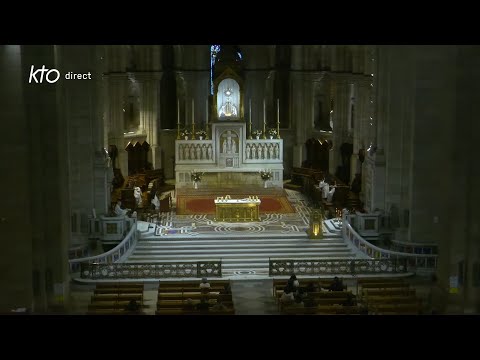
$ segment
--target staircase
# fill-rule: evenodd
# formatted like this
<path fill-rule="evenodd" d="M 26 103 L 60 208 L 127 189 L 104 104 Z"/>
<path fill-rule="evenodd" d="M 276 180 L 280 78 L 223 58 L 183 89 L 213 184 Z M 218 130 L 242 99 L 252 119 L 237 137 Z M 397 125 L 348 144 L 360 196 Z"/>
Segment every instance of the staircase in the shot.
<path fill-rule="evenodd" d="M 301 259 L 356 258 L 355 252 L 345 243 L 339 234 L 326 234 L 324 239 L 318 240 L 309 239 L 304 233 L 292 234 L 263 234 L 259 233 L 253 234 L 213 234 L 209 236 L 195 237 L 188 236 L 171 238 L 154 236 L 150 233 L 142 236 L 133 252 L 125 262 L 130 263 L 161 263 L 185 261 L 191 261 L 222 260 L 222 270 L 223 276 L 248 275 L 259 275 L 268 276 L 269 258 Z"/>

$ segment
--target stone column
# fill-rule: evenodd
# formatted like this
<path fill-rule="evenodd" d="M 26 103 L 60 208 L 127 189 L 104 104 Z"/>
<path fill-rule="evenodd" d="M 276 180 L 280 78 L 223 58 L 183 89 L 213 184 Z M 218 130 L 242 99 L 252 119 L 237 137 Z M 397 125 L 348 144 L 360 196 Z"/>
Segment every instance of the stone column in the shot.
<path fill-rule="evenodd" d="M 157 169 L 162 168 L 162 150 L 159 144 L 158 138 L 159 130 L 158 126 L 160 118 L 159 106 L 160 92 L 160 81 L 162 76 L 161 72 L 150 73 L 144 74 L 137 74 L 135 75 L 140 87 L 140 114 L 141 124 L 143 124 L 143 133 L 146 134 L 146 140 L 150 145 L 149 160 L 152 162 L 153 168 Z"/>
<path fill-rule="evenodd" d="M 338 166 L 342 165 L 340 147 L 347 137 L 348 135 L 347 123 L 348 115 L 348 104 L 349 104 L 347 92 L 348 92 L 347 80 L 345 77 L 337 75 L 335 79 L 333 123 L 333 135 L 332 139 L 333 143 L 333 148 L 330 153 L 329 166 L 329 171 L 331 174 L 335 174 Z"/>
<path fill-rule="evenodd" d="M 126 74 L 122 73 L 123 74 L 109 74 L 104 76 L 108 84 L 108 111 L 106 120 L 110 124 L 109 128 L 108 141 L 108 145 L 116 145 L 118 149 L 118 156 L 116 160 L 116 167 L 120 168 L 123 176 L 128 177 L 128 155 L 125 150 L 126 142 L 124 138 L 124 111 L 126 91 Z"/>

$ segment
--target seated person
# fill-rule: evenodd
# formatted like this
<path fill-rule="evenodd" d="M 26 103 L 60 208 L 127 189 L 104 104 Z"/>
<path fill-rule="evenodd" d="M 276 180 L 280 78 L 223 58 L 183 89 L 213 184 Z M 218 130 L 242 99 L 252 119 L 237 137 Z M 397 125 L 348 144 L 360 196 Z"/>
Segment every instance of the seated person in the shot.
<path fill-rule="evenodd" d="M 300 285 L 298 280 L 297 279 L 295 274 L 292 274 L 290 278 L 287 283 L 287 287 L 293 288 L 293 290 L 296 290 Z"/>
<path fill-rule="evenodd" d="M 322 198 L 327 198 L 329 188 L 329 184 L 324 180 L 326 179 L 322 179 L 319 184 L 319 189 L 320 189 L 322 194 Z"/>
<path fill-rule="evenodd" d="M 291 288 L 287 286 L 286 288 L 285 286 L 284 292 L 281 297 L 280 299 L 281 303 L 285 305 L 293 303 L 295 299 L 294 294 Z"/>
<path fill-rule="evenodd" d="M 210 307 L 208 302 L 203 297 L 200 302 L 201 303 L 199 303 L 195 305 L 195 309 L 199 311 L 208 311 Z"/>
<path fill-rule="evenodd" d="M 342 282 L 339 278 L 335 276 L 333 281 L 328 288 L 329 291 L 342 291 L 344 290 L 344 286 Z"/>
<path fill-rule="evenodd" d="M 353 294 L 349 293 L 344 303 L 342 304 L 345 306 L 355 306 L 357 305 L 355 297 Z"/>
<path fill-rule="evenodd" d="M 210 285 L 207 279 L 208 278 L 202 278 L 202 281 L 199 286 L 201 290 L 206 290 L 210 289 Z"/>
<path fill-rule="evenodd" d="M 292 305 L 289 307 L 294 308 L 305 308 L 303 300 L 301 296 L 296 296 L 294 301 Z"/>
<path fill-rule="evenodd" d="M 140 308 L 139 304 L 136 302 L 137 301 L 132 299 L 126 307 L 125 306 L 125 311 L 130 312 L 137 312 L 141 309 Z"/>
<path fill-rule="evenodd" d="M 307 293 L 311 293 L 318 292 L 319 290 L 317 286 L 316 287 L 315 283 L 311 282 L 312 283 L 309 283 L 307 287 L 306 286 L 305 290 Z"/>
<path fill-rule="evenodd" d="M 116 205 L 114 209 L 114 212 L 116 216 L 126 216 L 130 210 L 131 209 L 122 209 L 121 207 L 122 203 L 121 200 L 118 200 Z"/>
<path fill-rule="evenodd" d="M 156 193 L 154 197 L 151 201 L 152 206 L 156 209 L 154 210 L 159 210 L 160 208 L 160 201 L 157 196 Z"/>
<path fill-rule="evenodd" d="M 134 186 L 134 197 L 136 201 L 136 206 L 139 207 L 141 206 L 143 202 L 142 197 L 142 192 L 140 187 L 136 186 L 135 188 Z"/>
<path fill-rule="evenodd" d="M 195 310 L 195 304 L 193 300 L 194 299 L 189 298 L 185 300 L 184 306 L 184 310 L 191 311 L 191 310 Z"/>
<path fill-rule="evenodd" d="M 336 187 L 334 186 L 332 186 L 330 190 L 329 190 L 327 195 L 327 199 L 326 201 L 330 203 L 332 202 L 334 193 L 335 193 Z"/>

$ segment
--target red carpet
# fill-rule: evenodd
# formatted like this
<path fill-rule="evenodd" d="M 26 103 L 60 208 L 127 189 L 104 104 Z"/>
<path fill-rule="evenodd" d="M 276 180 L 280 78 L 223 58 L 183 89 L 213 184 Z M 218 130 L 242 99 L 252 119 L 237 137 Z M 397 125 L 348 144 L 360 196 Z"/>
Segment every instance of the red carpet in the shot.
<path fill-rule="evenodd" d="M 213 195 L 202 195 L 198 196 L 184 195 L 177 195 L 176 213 L 179 215 L 206 214 L 215 214 L 215 207 L 214 200 L 217 196 Z M 263 195 L 257 195 L 261 201 L 260 208 L 260 213 L 293 213 L 295 211 L 285 196 Z M 232 198 L 244 198 L 241 196 L 232 196 Z"/>

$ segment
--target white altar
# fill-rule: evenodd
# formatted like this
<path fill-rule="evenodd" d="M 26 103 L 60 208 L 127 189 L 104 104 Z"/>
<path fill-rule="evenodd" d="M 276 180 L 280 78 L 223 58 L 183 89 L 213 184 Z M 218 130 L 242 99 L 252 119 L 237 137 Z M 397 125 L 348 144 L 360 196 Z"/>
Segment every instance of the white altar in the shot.
<path fill-rule="evenodd" d="M 176 164 L 175 168 L 176 178 L 176 186 L 180 188 L 194 187 L 191 177 L 192 172 L 203 173 L 200 186 L 243 185 L 263 185 L 264 183 L 260 176 L 259 171 L 269 170 L 273 176 L 267 182 L 267 187 L 283 187 L 283 139 L 247 139 L 246 123 L 238 121 L 224 121 L 220 120 L 210 124 L 212 129 L 210 140 L 176 140 L 175 144 Z"/>

